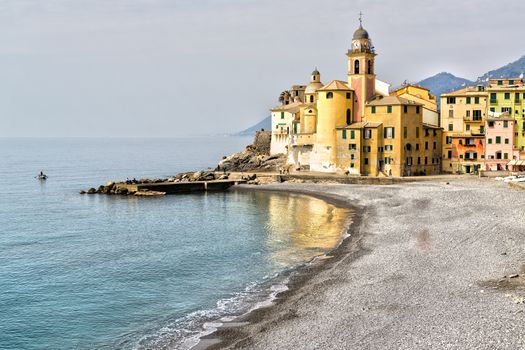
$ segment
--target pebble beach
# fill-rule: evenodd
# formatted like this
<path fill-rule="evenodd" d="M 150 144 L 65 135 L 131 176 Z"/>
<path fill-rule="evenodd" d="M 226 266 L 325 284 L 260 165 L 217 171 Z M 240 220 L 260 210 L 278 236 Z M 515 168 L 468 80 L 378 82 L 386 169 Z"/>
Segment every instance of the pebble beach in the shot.
<path fill-rule="evenodd" d="M 331 258 L 304 268 L 291 278 L 289 290 L 279 295 L 273 306 L 257 310 L 228 323 L 202 341 L 198 348 L 216 349 L 525 349 L 523 326 L 525 319 L 525 191 L 512 188 L 503 182 L 473 178 L 423 181 L 384 186 L 298 183 L 263 185 L 257 189 L 305 193 L 355 208 L 356 216 L 349 229 L 350 236 L 331 254 Z"/>

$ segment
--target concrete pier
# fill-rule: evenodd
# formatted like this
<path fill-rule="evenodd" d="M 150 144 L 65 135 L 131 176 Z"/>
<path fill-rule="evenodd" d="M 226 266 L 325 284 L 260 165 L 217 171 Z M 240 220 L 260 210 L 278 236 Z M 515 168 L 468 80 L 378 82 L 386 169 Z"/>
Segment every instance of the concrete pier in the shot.
<path fill-rule="evenodd" d="M 126 188 L 130 192 L 152 191 L 163 192 L 167 194 L 189 193 L 193 192 L 222 191 L 226 190 L 236 184 L 246 183 L 246 180 L 213 180 L 211 181 L 176 182 L 146 183 L 136 184 L 116 183 L 115 186 L 118 189 Z"/>

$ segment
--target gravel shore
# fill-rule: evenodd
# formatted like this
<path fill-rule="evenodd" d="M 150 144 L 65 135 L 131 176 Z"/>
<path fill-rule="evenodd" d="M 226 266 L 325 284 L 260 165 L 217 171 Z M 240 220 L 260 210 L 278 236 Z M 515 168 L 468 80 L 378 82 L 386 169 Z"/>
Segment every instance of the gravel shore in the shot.
<path fill-rule="evenodd" d="M 321 264 L 314 264 L 292 279 L 289 291 L 282 294 L 272 307 L 258 310 L 220 329 L 201 344 L 212 344 L 209 349 L 489 349 L 525 349 L 525 191 L 511 188 L 506 184 L 487 179 L 468 178 L 463 180 L 437 180 L 385 186 L 318 184 L 279 184 L 260 186 L 261 189 L 308 193 L 326 196 L 358 208 L 355 220 L 350 229 L 351 236 L 334 253 L 334 257 Z"/>

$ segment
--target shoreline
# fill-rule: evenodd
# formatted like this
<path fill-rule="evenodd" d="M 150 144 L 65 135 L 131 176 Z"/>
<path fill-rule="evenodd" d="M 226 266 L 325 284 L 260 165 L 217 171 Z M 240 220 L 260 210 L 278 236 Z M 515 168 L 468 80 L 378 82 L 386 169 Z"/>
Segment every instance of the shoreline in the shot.
<path fill-rule="evenodd" d="M 341 239 L 338 245 L 324 254 L 316 257 L 291 271 L 287 277 L 286 290 L 277 293 L 274 297 L 267 300 L 269 304 L 251 310 L 244 314 L 235 317 L 229 321 L 217 321 L 220 325 L 213 331 L 201 337 L 199 342 L 189 350 L 216 350 L 229 346 L 243 338 L 243 327 L 250 324 L 260 323 L 275 313 L 275 309 L 300 292 L 302 288 L 306 286 L 314 276 L 327 269 L 333 268 L 341 259 L 348 258 L 350 254 L 352 259 L 357 259 L 361 254 L 365 253 L 359 243 L 363 234 L 361 230 L 363 222 L 362 217 L 366 209 L 359 205 L 351 204 L 341 196 L 330 195 L 308 190 L 301 190 L 270 188 L 264 185 L 255 187 L 243 185 L 235 190 L 239 191 L 283 192 L 288 194 L 308 196 L 321 200 L 327 203 L 343 209 L 352 210 L 352 216 L 347 218 L 347 223 L 341 233 Z"/>
<path fill-rule="evenodd" d="M 308 348 L 331 349 L 412 349 L 416 348 L 461 349 L 525 348 L 525 335 L 521 330 L 525 309 L 525 254 L 520 247 L 525 245 L 524 218 L 525 198 L 521 191 L 489 179 L 447 179 L 426 182 L 386 186 L 321 184 L 278 184 L 262 186 L 256 190 L 271 190 L 309 195 L 344 204 L 356 204 L 355 220 L 350 229 L 351 236 L 344 240 L 327 259 L 302 269 L 289 280 L 288 290 L 278 295 L 271 306 L 255 310 L 224 324 L 214 332 L 204 337 L 195 350 L 236 349 L 297 349 Z"/>

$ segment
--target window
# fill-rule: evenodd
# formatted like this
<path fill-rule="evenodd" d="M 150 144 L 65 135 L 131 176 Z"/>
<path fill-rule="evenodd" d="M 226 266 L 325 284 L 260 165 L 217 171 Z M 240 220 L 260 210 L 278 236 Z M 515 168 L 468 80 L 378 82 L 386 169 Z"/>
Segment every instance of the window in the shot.
<path fill-rule="evenodd" d="M 350 166 L 352 168 L 354 168 L 354 163 L 351 163 Z"/>
<path fill-rule="evenodd" d="M 504 121 L 503 122 L 503 126 L 504 128 L 508 128 L 508 121 L 506 120 Z"/>
<path fill-rule="evenodd" d="M 490 107 L 490 112 L 494 113 L 495 111 L 495 107 Z"/>
<path fill-rule="evenodd" d="M 497 94 L 495 93 L 491 93 L 490 96 L 491 103 L 496 103 L 497 101 Z"/>
<path fill-rule="evenodd" d="M 463 143 L 462 139 L 459 139 L 459 145 L 462 145 Z"/>
<path fill-rule="evenodd" d="M 347 92 L 346 95 L 346 99 L 351 99 L 351 93 Z"/>
<path fill-rule="evenodd" d="M 406 160 L 406 164 L 409 166 L 413 165 L 412 164 L 412 157 L 407 157 Z"/>
<path fill-rule="evenodd" d="M 390 165 L 391 163 L 391 158 L 387 157 L 384 158 L 384 162 L 386 165 Z"/>
<path fill-rule="evenodd" d="M 504 153 L 504 159 L 508 159 L 508 153 Z"/>
<path fill-rule="evenodd" d="M 466 124 L 466 131 L 470 131 L 470 125 L 468 124 Z"/>
<path fill-rule="evenodd" d="M 357 150 L 356 144 L 349 144 L 349 150 Z"/>
<path fill-rule="evenodd" d="M 489 138 L 488 140 L 488 144 L 492 144 L 492 138 Z"/>
<path fill-rule="evenodd" d="M 453 124 L 449 124 L 448 127 L 448 131 L 453 131 Z"/>
<path fill-rule="evenodd" d="M 406 106 L 402 106 L 404 107 L 404 112 L 405 114 L 408 113 L 408 106 L 404 105 Z"/>
<path fill-rule="evenodd" d="M 436 150 L 437 149 L 437 145 L 436 142 L 433 142 L 433 149 Z"/>
<path fill-rule="evenodd" d="M 514 80 L 509 80 L 509 85 L 514 85 Z"/>
<path fill-rule="evenodd" d="M 416 138 L 420 137 L 419 136 L 419 127 L 416 127 Z"/>
<path fill-rule="evenodd" d="M 510 93 L 505 93 L 504 95 L 504 99 L 507 100 L 511 99 L 510 98 Z"/>
<path fill-rule="evenodd" d="M 477 104 L 481 103 L 479 102 L 479 100 L 480 102 L 479 97 L 475 97 L 474 99 L 474 103 Z"/>
<path fill-rule="evenodd" d="M 281 112 L 281 119 L 284 119 L 284 112 Z"/>
<path fill-rule="evenodd" d="M 428 150 L 428 141 L 425 141 L 425 150 Z"/>
<path fill-rule="evenodd" d="M 488 127 L 494 127 L 494 121 L 488 121 Z"/>
<path fill-rule="evenodd" d="M 368 60 L 367 65 L 367 74 L 372 74 L 372 61 L 370 60 Z"/>
<path fill-rule="evenodd" d="M 435 128 L 433 131 L 433 136 L 437 136 L 437 131 Z"/>
<path fill-rule="evenodd" d="M 403 137 L 406 138 L 408 137 L 408 132 L 407 127 L 404 127 L 403 130 Z"/>
<path fill-rule="evenodd" d="M 392 106 L 387 106 L 387 113 L 392 113 Z"/>
<path fill-rule="evenodd" d="M 326 98 L 328 99 L 332 99 L 333 97 L 333 92 L 329 92 L 326 94 Z"/>
<path fill-rule="evenodd" d="M 452 137 L 450 136 L 446 136 L 446 144 L 452 144 Z"/>
<path fill-rule="evenodd" d="M 482 115 L 481 110 L 473 110 L 473 120 L 477 121 L 482 119 L 481 116 Z"/>
<path fill-rule="evenodd" d="M 500 144 L 501 142 L 501 136 L 496 136 L 495 141 L 496 144 Z"/>
<path fill-rule="evenodd" d="M 419 150 L 420 148 L 420 147 L 419 143 L 416 143 L 416 150 Z"/>
<path fill-rule="evenodd" d="M 416 114 L 419 114 L 420 112 L 420 107 L 418 106 L 416 106 Z"/>
<path fill-rule="evenodd" d="M 355 159 L 355 155 L 356 154 L 352 153 L 350 158 L 352 159 L 350 160 L 354 160 Z"/>
<path fill-rule="evenodd" d="M 312 94 L 310 97 L 310 102 L 313 103 L 314 101 L 314 97 Z"/>
<path fill-rule="evenodd" d="M 385 151 L 393 151 L 393 145 L 385 145 L 384 148 Z"/>
<path fill-rule="evenodd" d="M 427 137 L 431 134 L 429 134 L 429 130 L 427 129 L 425 129 L 425 137 Z"/>
<path fill-rule="evenodd" d="M 355 139 L 355 130 L 350 130 L 350 139 Z"/>
<path fill-rule="evenodd" d="M 363 146 L 363 151 L 364 153 L 368 153 L 371 152 L 371 146 Z"/>
<path fill-rule="evenodd" d="M 372 130 L 370 129 L 365 129 L 364 132 L 364 139 L 371 139 L 372 137 Z"/>
<path fill-rule="evenodd" d="M 449 118 L 454 118 L 454 111 L 453 110 L 449 110 Z"/>
<path fill-rule="evenodd" d="M 509 144 L 509 139 L 507 138 L 505 138 L 505 144 Z"/>
<path fill-rule="evenodd" d="M 471 97 L 466 97 L 466 104 L 471 104 Z"/>
<path fill-rule="evenodd" d="M 467 110 L 466 113 L 466 117 L 470 117 L 470 110 Z"/>
<path fill-rule="evenodd" d="M 384 128 L 384 138 L 395 138 L 395 134 L 394 127 L 388 127 Z"/>
<path fill-rule="evenodd" d="M 358 60 L 355 60 L 354 63 L 354 74 L 359 74 L 359 71 L 360 65 Z"/>
<path fill-rule="evenodd" d="M 503 81 L 502 80 L 498 80 L 497 83 L 497 85 L 501 85 L 499 86 L 503 85 Z"/>
<path fill-rule="evenodd" d="M 368 165 L 368 158 L 364 158 L 364 164 L 367 165 Z"/>
<path fill-rule="evenodd" d="M 342 139 L 346 139 L 347 138 L 347 134 L 345 129 L 343 129 L 342 132 Z"/>
<path fill-rule="evenodd" d="M 348 109 L 346 111 L 346 124 L 349 125 L 351 124 L 351 111 L 352 110 Z"/>
<path fill-rule="evenodd" d="M 371 108 L 371 113 L 374 114 L 376 113 L 376 108 L 377 107 L 373 106 Z"/>
<path fill-rule="evenodd" d="M 450 149 L 448 152 L 448 159 L 451 159 L 452 157 L 452 152 Z"/>
<path fill-rule="evenodd" d="M 447 97 L 446 103 L 449 104 L 455 104 L 456 102 L 456 98 L 454 97 Z"/>
<path fill-rule="evenodd" d="M 421 157 L 418 157 L 417 160 L 417 164 L 420 165 L 421 163 Z"/>
<path fill-rule="evenodd" d="M 427 165 L 428 163 L 428 157 L 425 157 L 424 160 L 424 164 Z"/>

